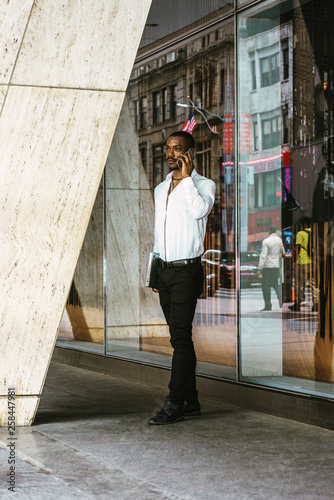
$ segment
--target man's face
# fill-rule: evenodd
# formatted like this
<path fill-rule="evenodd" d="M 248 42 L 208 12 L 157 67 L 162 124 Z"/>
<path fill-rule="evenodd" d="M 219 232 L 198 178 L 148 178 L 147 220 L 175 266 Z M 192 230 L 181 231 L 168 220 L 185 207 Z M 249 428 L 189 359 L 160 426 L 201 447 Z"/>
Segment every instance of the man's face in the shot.
<path fill-rule="evenodd" d="M 170 170 L 179 170 L 176 162 L 187 150 L 186 140 L 182 137 L 177 137 L 173 136 L 169 137 L 166 143 L 166 157 L 168 166 Z"/>

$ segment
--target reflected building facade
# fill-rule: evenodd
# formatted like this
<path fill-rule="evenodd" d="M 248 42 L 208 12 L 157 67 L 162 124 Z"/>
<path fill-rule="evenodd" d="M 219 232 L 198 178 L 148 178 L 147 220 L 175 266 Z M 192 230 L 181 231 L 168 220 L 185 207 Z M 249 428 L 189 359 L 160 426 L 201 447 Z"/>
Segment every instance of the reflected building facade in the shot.
<path fill-rule="evenodd" d="M 195 162 L 198 173 L 214 180 L 217 188 L 214 207 L 209 219 L 202 262 L 206 277 L 203 291 L 196 310 L 193 332 L 200 376 L 330 399 L 334 397 L 332 314 L 333 251 L 334 141 L 333 62 L 334 40 L 331 28 L 334 17 L 334 7 L 330 1 L 303 0 L 296 7 L 287 1 L 259 1 L 248 8 L 247 0 L 236 2 L 224 1 L 194 2 L 192 12 L 182 13 L 182 2 L 169 2 L 167 13 L 160 0 L 154 0 L 132 72 L 119 125 L 114 139 L 59 333 L 58 346 L 97 352 L 106 356 L 165 368 L 170 366 L 171 352 L 168 332 L 156 297 L 144 286 L 148 253 L 153 249 L 153 189 L 168 175 L 164 145 L 170 133 L 182 128 L 191 109 L 196 121 L 193 136 L 196 143 Z M 283 308 L 276 301 L 270 314 L 262 312 L 261 272 L 257 266 L 262 244 L 273 224 L 284 242 L 285 256 L 281 261 L 280 279 L 283 295 Z M 307 281 L 303 291 L 305 299 L 299 311 L 291 311 L 296 291 L 295 271 L 296 265 L 295 251 L 299 220 L 308 215 L 313 221 L 312 279 Z M 320 300 L 315 304 L 312 286 L 317 292 Z"/>

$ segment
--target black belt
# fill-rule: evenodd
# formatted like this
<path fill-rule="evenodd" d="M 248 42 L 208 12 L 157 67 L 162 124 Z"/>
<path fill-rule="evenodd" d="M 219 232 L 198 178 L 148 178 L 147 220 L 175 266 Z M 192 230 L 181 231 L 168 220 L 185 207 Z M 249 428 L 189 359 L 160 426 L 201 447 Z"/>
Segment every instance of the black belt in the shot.
<path fill-rule="evenodd" d="M 185 267 L 191 264 L 199 264 L 201 261 L 201 257 L 195 257 L 197 258 L 188 259 L 184 259 L 172 261 L 164 261 L 160 259 L 161 263 L 162 268 L 168 268 Z"/>

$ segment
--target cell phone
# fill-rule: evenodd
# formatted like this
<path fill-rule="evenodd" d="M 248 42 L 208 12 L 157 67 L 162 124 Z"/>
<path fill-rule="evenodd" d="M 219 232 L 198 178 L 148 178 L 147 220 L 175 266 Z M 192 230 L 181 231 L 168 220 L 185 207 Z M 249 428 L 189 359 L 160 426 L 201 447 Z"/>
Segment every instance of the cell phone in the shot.
<path fill-rule="evenodd" d="M 191 148 L 187 150 L 183 155 L 184 157 L 189 151 L 192 160 L 194 160 L 195 156 L 192 149 Z M 176 160 L 178 161 L 176 162 L 178 167 L 181 172 L 182 169 L 182 162 L 180 160 Z"/>

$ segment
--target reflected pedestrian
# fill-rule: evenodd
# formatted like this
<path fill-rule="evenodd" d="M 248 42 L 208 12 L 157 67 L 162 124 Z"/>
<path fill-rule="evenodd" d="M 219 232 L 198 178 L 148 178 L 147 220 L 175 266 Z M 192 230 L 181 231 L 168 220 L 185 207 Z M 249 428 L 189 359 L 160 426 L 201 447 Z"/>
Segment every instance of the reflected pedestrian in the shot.
<path fill-rule="evenodd" d="M 294 272 L 295 278 L 295 302 L 288 308 L 293 311 L 300 311 L 301 304 L 305 299 L 305 287 L 308 281 L 312 289 L 313 299 L 313 310 L 315 310 L 314 285 L 312 277 L 312 272 L 311 264 L 312 266 L 311 244 L 311 226 L 312 222 L 311 218 L 306 216 L 301 218 L 298 224 L 300 229 L 297 233 L 295 246 L 293 256 L 295 260 Z"/>
<path fill-rule="evenodd" d="M 279 284 L 280 262 L 281 257 L 285 255 L 285 252 L 282 240 L 276 233 L 276 226 L 272 225 L 269 230 L 269 236 L 263 240 L 259 264 L 259 267 L 262 271 L 262 288 L 264 303 L 264 307 L 261 311 L 272 311 L 271 296 L 271 287 L 275 290 L 279 302 L 279 306 L 282 307 L 282 292 Z"/>

